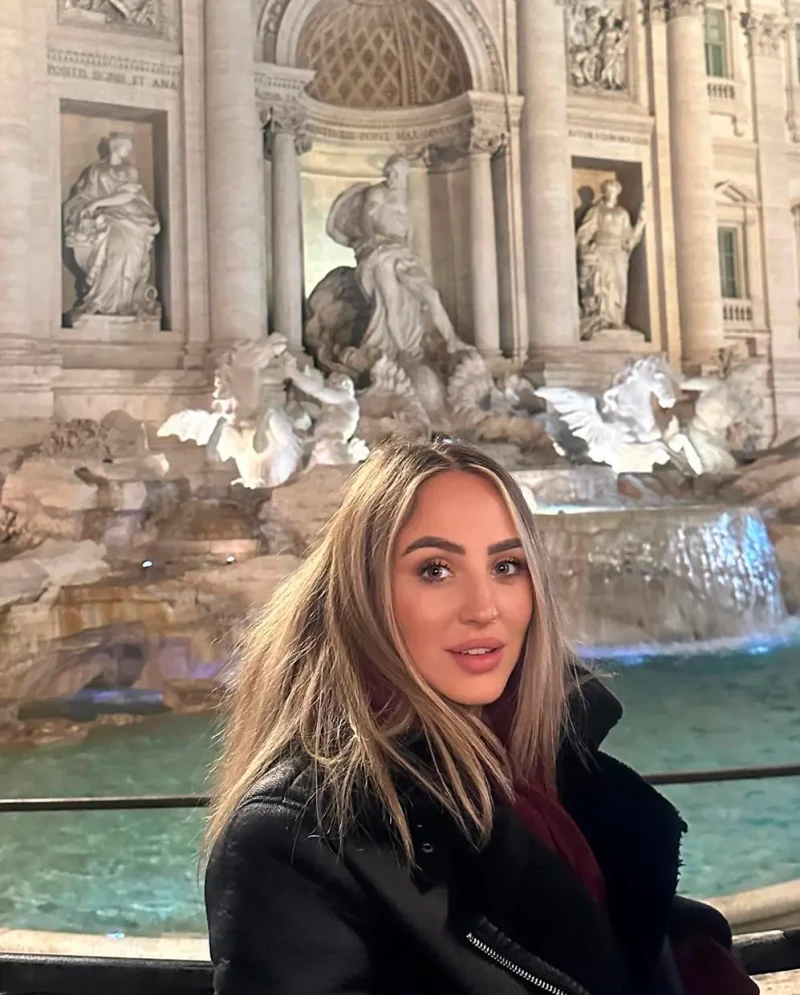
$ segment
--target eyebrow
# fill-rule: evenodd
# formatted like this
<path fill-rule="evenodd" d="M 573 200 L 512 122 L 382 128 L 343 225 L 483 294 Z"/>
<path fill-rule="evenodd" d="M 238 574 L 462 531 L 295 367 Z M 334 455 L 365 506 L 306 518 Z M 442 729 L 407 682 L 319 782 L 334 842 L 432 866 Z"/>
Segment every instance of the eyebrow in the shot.
<path fill-rule="evenodd" d="M 405 548 L 402 555 L 406 555 L 416 550 L 424 548 L 437 548 L 458 555 L 465 555 L 466 551 L 464 547 L 440 536 L 425 535 L 415 540 Z M 487 546 L 487 555 L 493 555 L 522 547 L 522 541 L 517 537 L 513 537 Z"/>

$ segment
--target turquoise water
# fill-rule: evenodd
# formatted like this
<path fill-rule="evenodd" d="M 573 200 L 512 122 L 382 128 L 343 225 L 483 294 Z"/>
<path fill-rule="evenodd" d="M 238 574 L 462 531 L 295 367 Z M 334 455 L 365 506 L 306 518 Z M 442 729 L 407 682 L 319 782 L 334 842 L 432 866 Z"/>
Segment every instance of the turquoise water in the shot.
<path fill-rule="evenodd" d="M 202 894 L 195 855 L 202 828 L 201 812 L 163 811 L 0 815 L 0 926 L 105 933 L 148 934 L 203 931 Z M 784 647 L 768 653 L 660 659 L 618 669 L 610 684 L 626 706 L 626 716 L 607 742 L 610 750 L 643 772 L 800 762 L 800 649 Z M 4 797 L 33 796 L 183 793 L 201 790 L 213 752 L 211 719 L 207 716 L 153 718 L 130 727 L 97 727 L 84 742 L 0 754 L 0 792 Z M 699 896 L 725 893 L 800 877 L 800 777 L 779 780 L 673 787 L 665 790 L 691 826 L 684 846 L 683 891 Z"/>

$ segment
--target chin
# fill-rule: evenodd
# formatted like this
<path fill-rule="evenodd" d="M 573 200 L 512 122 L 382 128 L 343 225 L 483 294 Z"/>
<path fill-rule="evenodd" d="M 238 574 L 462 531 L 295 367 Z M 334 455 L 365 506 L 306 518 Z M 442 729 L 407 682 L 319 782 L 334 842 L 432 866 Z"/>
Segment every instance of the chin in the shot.
<path fill-rule="evenodd" d="M 466 706 L 487 706 L 495 702 L 502 696 L 509 678 L 505 675 L 501 676 L 492 674 L 479 678 L 475 678 L 452 687 L 439 689 L 443 695 L 455 703 Z"/>

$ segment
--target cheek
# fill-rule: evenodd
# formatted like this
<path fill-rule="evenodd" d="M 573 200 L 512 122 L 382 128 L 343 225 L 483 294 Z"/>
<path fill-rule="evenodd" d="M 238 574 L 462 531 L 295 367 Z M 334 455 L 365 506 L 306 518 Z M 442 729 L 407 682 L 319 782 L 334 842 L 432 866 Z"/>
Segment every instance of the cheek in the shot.
<path fill-rule="evenodd" d="M 526 630 L 532 618 L 534 605 L 532 586 L 530 582 L 522 583 L 522 582 L 504 590 L 499 605 L 501 616 L 505 619 L 507 624 L 515 629 Z"/>
<path fill-rule="evenodd" d="M 454 610 L 451 596 L 446 592 L 433 586 L 429 587 L 421 585 L 417 577 L 398 579 L 394 586 L 393 599 L 394 614 L 401 633 L 407 644 L 411 646 L 416 642 L 430 639 L 432 633 L 441 634 L 443 625 L 450 617 Z"/>

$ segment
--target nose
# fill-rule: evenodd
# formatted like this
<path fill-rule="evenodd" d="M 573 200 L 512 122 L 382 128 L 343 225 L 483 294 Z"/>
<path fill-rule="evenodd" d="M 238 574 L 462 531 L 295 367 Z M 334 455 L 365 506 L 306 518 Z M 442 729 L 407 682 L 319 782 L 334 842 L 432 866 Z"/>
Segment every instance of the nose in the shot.
<path fill-rule="evenodd" d="M 464 594 L 459 613 L 459 621 L 463 624 L 478 626 L 484 626 L 494 623 L 498 617 L 498 612 L 493 592 L 488 578 L 482 578 L 465 584 Z"/>

